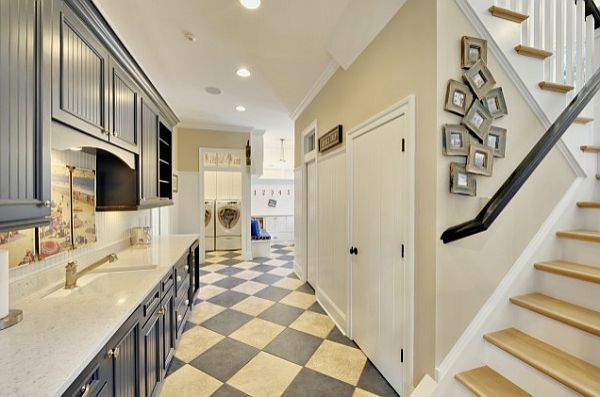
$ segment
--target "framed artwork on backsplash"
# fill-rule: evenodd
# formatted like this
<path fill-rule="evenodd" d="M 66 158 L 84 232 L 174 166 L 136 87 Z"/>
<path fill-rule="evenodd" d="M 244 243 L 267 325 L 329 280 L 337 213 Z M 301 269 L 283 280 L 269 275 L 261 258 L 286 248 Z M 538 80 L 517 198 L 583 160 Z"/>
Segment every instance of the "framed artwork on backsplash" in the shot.
<path fill-rule="evenodd" d="M 54 255 L 73 249 L 72 239 L 71 198 L 71 171 L 70 167 L 63 165 L 53 164 L 51 168 L 51 218 L 48 226 L 38 228 L 39 257 L 42 260 Z"/>
<path fill-rule="evenodd" d="M 0 233 L 0 248 L 9 251 L 9 269 L 15 268 L 24 265 L 34 262 L 36 258 L 35 255 L 35 229 L 29 229 L 25 230 Z"/>
<path fill-rule="evenodd" d="M 96 185 L 95 171 L 81 168 L 73 168 L 72 173 L 72 202 L 73 224 L 73 239 L 74 247 L 78 248 L 97 241 L 95 217 L 95 209 L 96 205 L 95 201 Z"/>

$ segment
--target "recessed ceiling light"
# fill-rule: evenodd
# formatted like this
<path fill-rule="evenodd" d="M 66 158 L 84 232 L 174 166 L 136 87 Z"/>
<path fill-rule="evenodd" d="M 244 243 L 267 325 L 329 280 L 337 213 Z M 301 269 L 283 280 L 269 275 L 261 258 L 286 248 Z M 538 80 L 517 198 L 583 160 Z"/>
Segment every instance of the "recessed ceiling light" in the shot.
<path fill-rule="evenodd" d="M 212 95 L 218 95 L 222 93 L 222 92 L 219 88 L 212 86 L 208 86 L 210 87 L 206 87 L 205 90 L 206 92 Z"/>
<path fill-rule="evenodd" d="M 246 78 L 251 76 L 251 74 L 250 70 L 245 67 L 240 67 L 236 72 L 236 74 L 240 77 Z"/>
<path fill-rule="evenodd" d="M 254 10 L 255 9 L 259 8 L 261 4 L 261 0 L 240 0 L 241 5 L 248 9 Z"/>
<path fill-rule="evenodd" d="M 246 110 L 246 108 L 244 106 L 240 105 L 236 106 L 235 109 L 239 112 L 245 112 Z"/>

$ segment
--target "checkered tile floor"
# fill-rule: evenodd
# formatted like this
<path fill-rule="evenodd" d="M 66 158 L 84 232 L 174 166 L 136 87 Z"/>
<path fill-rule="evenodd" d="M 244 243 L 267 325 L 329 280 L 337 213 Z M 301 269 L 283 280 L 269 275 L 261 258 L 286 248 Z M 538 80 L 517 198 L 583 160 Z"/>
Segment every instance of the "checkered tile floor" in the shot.
<path fill-rule="evenodd" d="M 161 397 L 241 396 L 264 397 L 289 396 L 315 397 L 374 396 L 398 396 L 352 341 L 343 336 L 316 301 L 312 288 L 299 280 L 293 272 L 294 246 L 282 244 L 273 245 L 272 258 L 260 258 L 250 262 L 242 261 L 239 252 L 223 252 L 209 253 L 201 269 L 201 286 L 196 305 L 178 348 L 161 393 Z"/>

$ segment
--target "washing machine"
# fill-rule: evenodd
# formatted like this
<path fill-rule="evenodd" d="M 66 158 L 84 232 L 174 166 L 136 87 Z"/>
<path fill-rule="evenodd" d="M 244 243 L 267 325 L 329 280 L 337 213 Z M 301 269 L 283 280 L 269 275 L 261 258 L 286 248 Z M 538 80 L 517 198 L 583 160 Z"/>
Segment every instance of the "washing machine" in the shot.
<path fill-rule="evenodd" d="M 206 252 L 215 250 L 215 200 L 208 200 L 204 202 L 205 208 L 205 214 L 204 218 L 205 232 L 205 250 Z"/>
<path fill-rule="evenodd" d="M 235 200 L 217 200 L 215 214 L 216 222 L 216 250 L 237 250 L 241 249 L 241 201 Z"/>

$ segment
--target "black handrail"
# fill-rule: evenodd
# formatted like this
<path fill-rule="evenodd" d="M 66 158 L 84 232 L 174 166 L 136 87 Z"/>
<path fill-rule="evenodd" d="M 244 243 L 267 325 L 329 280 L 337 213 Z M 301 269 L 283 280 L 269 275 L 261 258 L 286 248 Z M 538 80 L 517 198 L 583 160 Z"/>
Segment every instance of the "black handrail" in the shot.
<path fill-rule="evenodd" d="M 473 220 L 448 228 L 440 238 L 446 243 L 461 239 L 487 230 L 494 221 L 502 212 L 550 151 L 558 142 L 566 131 L 572 124 L 584 108 L 589 104 L 600 89 L 600 68 L 594 74 L 538 142 L 494 195 L 488 203 Z"/>
<path fill-rule="evenodd" d="M 595 23 L 595 29 L 596 29 L 600 28 L 600 11 L 594 0 L 584 0 L 585 2 L 585 15 L 587 16 L 591 15 L 594 17 Z"/>

